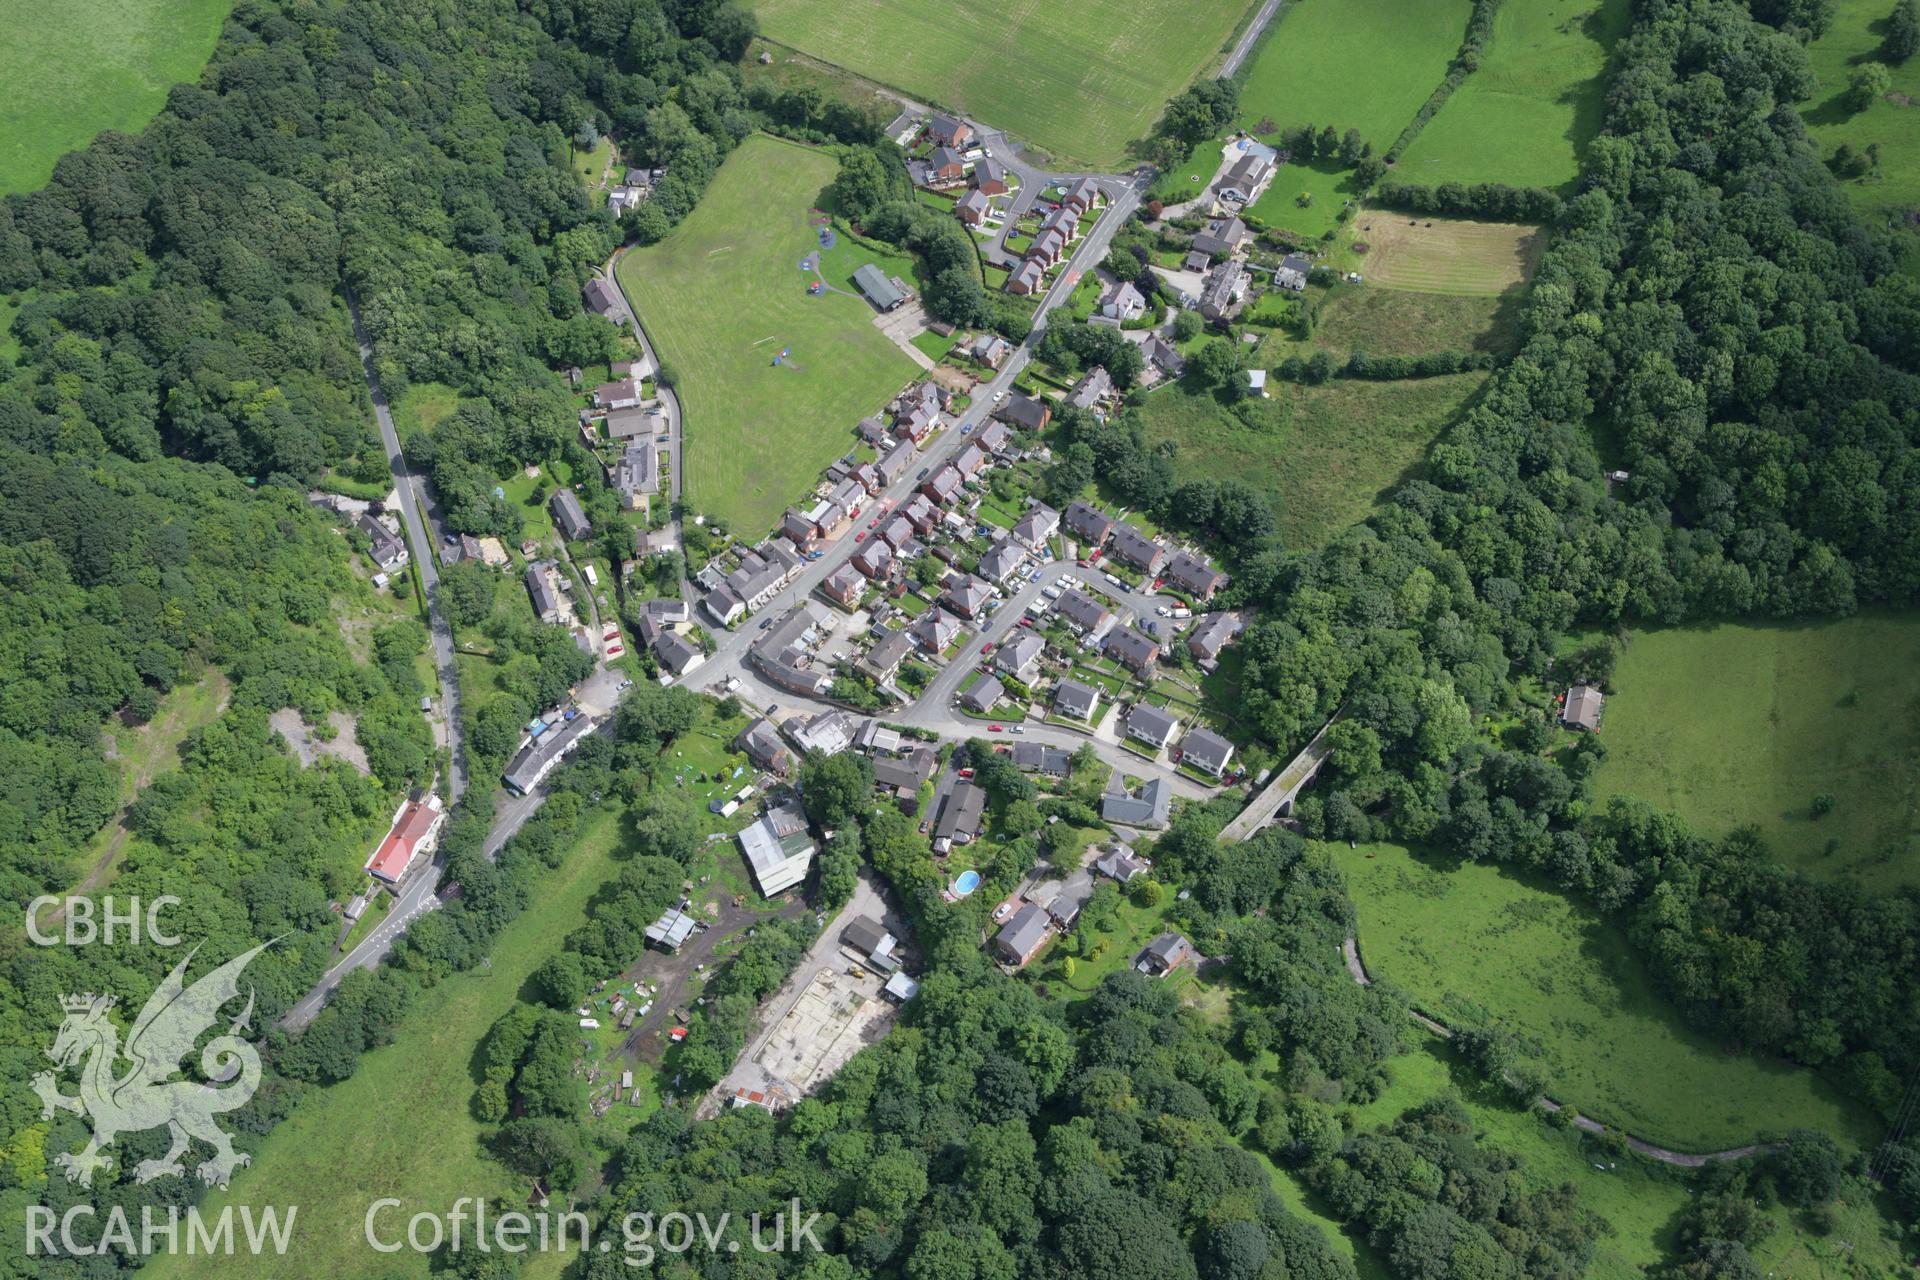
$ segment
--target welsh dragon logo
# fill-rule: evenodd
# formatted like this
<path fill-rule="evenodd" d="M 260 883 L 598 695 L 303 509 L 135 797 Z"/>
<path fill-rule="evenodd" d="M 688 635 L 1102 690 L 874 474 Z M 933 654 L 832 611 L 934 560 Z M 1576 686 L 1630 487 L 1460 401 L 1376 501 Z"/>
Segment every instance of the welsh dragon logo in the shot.
<path fill-rule="evenodd" d="M 39 1072 L 30 1083 L 43 1102 L 42 1119 L 51 1119 L 57 1107 L 88 1117 L 94 1126 L 90 1141 L 78 1153 L 61 1153 L 54 1158 L 69 1180 L 90 1187 L 93 1174 L 114 1162 L 103 1152 L 120 1134 L 142 1132 L 165 1124 L 172 1143 L 162 1159 L 141 1161 L 134 1170 L 137 1183 L 185 1173 L 181 1160 L 195 1138 L 214 1148 L 214 1155 L 194 1170 L 205 1183 L 226 1187 L 234 1170 L 251 1162 L 249 1156 L 234 1151 L 229 1135 L 214 1122 L 215 1116 L 245 1105 L 260 1083 L 261 1065 L 256 1049 L 238 1034 L 249 1025 L 255 994 L 249 986 L 246 1006 L 221 1035 L 214 1036 L 201 1051 L 200 1066 L 212 1084 L 173 1078 L 200 1035 L 215 1023 L 222 1007 L 239 996 L 240 974 L 269 942 L 237 956 L 188 987 L 182 979 L 194 952 L 182 959 L 146 1002 L 121 1046 L 118 1030 L 107 1016 L 115 1001 L 111 995 L 62 996 L 65 1018 L 48 1056 L 63 1070 L 81 1064 L 78 1097 L 60 1094 L 54 1071 Z"/>

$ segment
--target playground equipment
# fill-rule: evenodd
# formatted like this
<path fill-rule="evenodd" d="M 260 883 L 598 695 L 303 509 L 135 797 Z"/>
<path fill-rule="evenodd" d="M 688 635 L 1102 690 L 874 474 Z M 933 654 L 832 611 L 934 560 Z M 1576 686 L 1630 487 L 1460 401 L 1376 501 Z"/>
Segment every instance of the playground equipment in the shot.
<path fill-rule="evenodd" d="M 809 295 L 819 295 L 823 290 L 823 282 L 817 279 L 809 283 L 807 291 Z"/>

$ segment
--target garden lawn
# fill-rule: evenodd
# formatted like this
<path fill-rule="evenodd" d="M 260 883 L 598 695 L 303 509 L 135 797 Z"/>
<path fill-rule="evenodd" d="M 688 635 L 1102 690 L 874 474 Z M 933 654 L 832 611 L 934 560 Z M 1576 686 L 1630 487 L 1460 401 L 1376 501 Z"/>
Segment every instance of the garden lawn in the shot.
<path fill-rule="evenodd" d="M 1333 381 L 1319 386 L 1300 386 L 1269 379 L 1272 399 L 1246 401 L 1230 410 L 1208 392 L 1196 392 L 1183 384 L 1155 391 L 1139 413 L 1149 439 L 1177 442 L 1176 472 L 1179 478 L 1237 479 L 1272 494 L 1279 530 L 1290 547 L 1318 546 L 1369 514 L 1381 494 L 1420 471 L 1428 446 L 1453 422 L 1484 379 L 1483 373 L 1398 382 Z"/>
<path fill-rule="evenodd" d="M 1813 875 L 1854 880 L 1873 890 L 1918 884 L 1916 810 L 1920 796 L 1920 613 L 1871 614 L 1818 624 L 1726 625 L 1635 633 L 1617 666 L 1600 731 L 1609 754 L 1596 779 L 1596 796 L 1632 795 L 1660 809 L 1675 809 L 1700 833 L 1716 837 L 1740 824 L 1758 825 L 1775 857 Z M 1812 798 L 1821 792 L 1834 796 L 1834 809 L 1816 821 L 1810 815 Z"/>
<path fill-rule="evenodd" d="M 511 1009 L 531 972 L 558 948 L 561 937 L 584 921 L 589 897 L 615 874 L 621 815 L 610 808 L 587 816 L 562 866 L 543 875 L 532 904 L 494 941 L 487 970 L 457 974 L 417 996 L 392 1044 L 365 1055 L 354 1077 L 332 1088 L 310 1090 L 293 1113 L 253 1150 L 253 1165 L 239 1172 L 221 1202 L 300 1207 L 290 1245 L 271 1270 L 277 1280 L 386 1280 L 430 1276 L 435 1259 L 409 1250 L 390 1255 L 375 1253 L 364 1240 L 363 1220 L 374 1198 L 399 1196 L 409 1207 L 392 1221 L 404 1232 L 406 1215 L 429 1206 L 440 1214 L 460 1196 L 504 1196 L 518 1204 L 525 1199 L 526 1182 L 482 1155 L 483 1126 L 472 1115 L 476 1048 L 493 1022 Z M 238 1252 L 228 1256 L 159 1255 L 142 1273 L 150 1280 L 252 1278 L 262 1274 L 258 1260 Z"/>
<path fill-rule="evenodd" d="M 725 162 L 695 210 L 660 243 L 624 255 L 617 276 L 663 359 L 676 373 L 687 438 L 685 483 L 688 502 L 749 541 L 773 527 L 783 509 L 801 498 L 828 464 L 851 448 L 853 425 L 878 409 L 914 375 L 916 365 L 872 324 L 873 312 L 863 298 L 830 292 L 810 298 L 798 262 L 819 245 L 808 215 L 838 171 L 835 154 L 757 136 L 745 140 Z M 823 266 L 829 285 L 847 290 L 852 268 L 876 255 L 842 252 Z M 771 362 L 784 347 L 791 352 L 779 367 Z"/>
<path fill-rule="evenodd" d="M 1541 1065 L 1549 1094 L 1586 1114 L 1670 1148 L 1697 1152 L 1728 1148 L 1798 1127 L 1821 1129 L 1846 1146 L 1863 1148 L 1878 1136 L 1874 1122 L 1807 1069 L 1726 1051 L 1724 1047 L 1686 1028 L 1671 1005 L 1657 992 L 1622 931 L 1581 905 L 1490 864 L 1438 865 L 1390 843 L 1351 848 L 1328 844 L 1326 851 L 1346 877 L 1357 914 L 1359 947 L 1371 977 L 1394 981 L 1426 1012 L 1444 1022 L 1496 1022 L 1519 1035 L 1525 1056 Z"/>
<path fill-rule="evenodd" d="M 1885 60 L 1880 53 L 1885 21 L 1893 7 L 1892 0 L 1837 0 L 1831 27 L 1807 49 L 1820 84 L 1813 97 L 1800 108 L 1822 158 L 1830 158 L 1841 143 L 1850 143 L 1857 152 L 1876 142 L 1880 149 L 1880 174 L 1841 182 L 1856 208 L 1879 222 L 1920 202 L 1920 54 L 1899 66 L 1888 65 L 1892 76 L 1892 93 L 1856 115 L 1844 103 L 1849 76 L 1864 62 Z"/>
<path fill-rule="evenodd" d="M 7 5 L 0 55 L 0 195 L 42 187 L 62 154 L 84 147 L 102 129 L 137 133 L 162 106 L 172 84 L 196 79 L 213 50 L 230 6 L 229 0 L 47 0 L 43 3 Z"/>
<path fill-rule="evenodd" d="M 1507 0 L 1496 10 L 1491 37 L 1477 71 L 1464 80 L 1400 158 L 1393 179 L 1421 184 L 1498 182 L 1517 187 L 1572 188 L 1586 147 L 1603 125 L 1603 77 L 1613 46 L 1630 23 L 1628 0 Z"/>
<path fill-rule="evenodd" d="M 1123 164 L 1128 144 L 1147 135 L 1170 99 L 1214 64 L 1251 5 L 1247 0 L 1219 0 L 1203 5 L 1174 0 L 1065 0 L 1045 8 L 1018 0 L 979 0 L 967 5 L 936 5 L 920 0 L 753 0 L 751 5 L 767 38 L 935 104 L 964 112 L 1033 144 L 1059 161 L 1106 168 Z"/>

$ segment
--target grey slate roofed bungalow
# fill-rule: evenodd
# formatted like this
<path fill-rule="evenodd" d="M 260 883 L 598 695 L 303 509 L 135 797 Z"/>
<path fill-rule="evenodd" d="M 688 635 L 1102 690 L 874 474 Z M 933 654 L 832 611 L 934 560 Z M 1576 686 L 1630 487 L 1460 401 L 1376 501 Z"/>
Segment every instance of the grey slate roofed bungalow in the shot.
<path fill-rule="evenodd" d="M 874 264 L 868 262 L 854 272 L 855 283 L 871 304 L 882 311 L 893 311 L 906 300 L 906 295 Z"/>
<path fill-rule="evenodd" d="M 571 490 L 563 489 L 555 493 L 551 503 L 554 515 L 565 537 L 570 540 L 578 540 L 591 535 L 591 526 L 577 498 Z"/>
<path fill-rule="evenodd" d="M 616 319 L 620 304 L 615 290 L 605 279 L 596 276 L 587 283 L 584 290 L 587 306 L 600 315 Z"/>
<path fill-rule="evenodd" d="M 978 713 L 985 713 L 1004 696 L 1004 687 L 998 677 L 987 675 L 979 678 L 962 696 L 963 705 Z"/>
<path fill-rule="evenodd" d="M 1597 687 L 1585 684 L 1572 686 L 1567 692 L 1560 722 L 1567 727 L 1592 732 L 1598 730 L 1604 705 L 1604 696 Z"/>
<path fill-rule="evenodd" d="M 1102 799 L 1102 818 L 1109 822 L 1138 827 L 1157 827 L 1166 825 L 1170 812 L 1172 793 L 1170 785 L 1163 779 L 1154 778 L 1132 794 L 1108 793 Z"/>

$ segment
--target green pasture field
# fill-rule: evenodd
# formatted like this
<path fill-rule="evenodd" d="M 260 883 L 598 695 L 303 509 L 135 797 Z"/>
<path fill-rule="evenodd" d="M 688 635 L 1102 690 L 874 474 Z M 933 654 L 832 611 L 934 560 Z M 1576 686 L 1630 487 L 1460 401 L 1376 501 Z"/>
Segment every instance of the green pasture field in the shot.
<path fill-rule="evenodd" d="M 1375 356 L 1411 355 L 1450 350 L 1510 356 L 1518 345 L 1522 296 L 1518 290 L 1497 296 L 1426 293 L 1339 283 L 1326 292 L 1312 338 L 1299 342 L 1284 330 L 1274 330 L 1260 350 L 1258 362 L 1269 365 L 1296 354 L 1304 358 L 1323 349 L 1342 361 L 1355 350 Z M 1315 288 L 1306 297 L 1316 299 L 1323 295 Z"/>
<path fill-rule="evenodd" d="M 460 396 L 457 389 L 442 383 L 427 382 L 412 385 L 390 405 L 396 431 L 403 443 L 417 433 L 429 432 L 452 414 L 458 406 Z"/>
<path fill-rule="evenodd" d="M 0 195 L 42 187 L 62 154 L 84 147 L 101 130 L 137 133 L 160 108 L 172 84 L 195 79 L 211 55 L 230 6 L 229 0 L 48 0 L 44 3 L 8 5 L 0 50 Z"/>
<path fill-rule="evenodd" d="M 1492 34 L 1477 71 L 1465 79 L 1402 155 L 1393 173 L 1394 180 L 1422 184 L 1496 182 L 1518 187 L 1572 188 L 1587 145 L 1599 132 L 1603 122 L 1604 73 L 1613 47 L 1631 21 L 1627 0 L 1506 0 L 1496 12 Z"/>
<path fill-rule="evenodd" d="M 1680 813 L 1699 833 L 1715 837 L 1743 823 L 1758 826 L 1775 857 L 1812 875 L 1853 880 L 1872 890 L 1918 884 L 1916 813 L 1920 793 L 1920 612 L 1871 614 L 1818 624 L 1725 625 L 1634 633 L 1616 668 L 1600 729 L 1609 756 L 1596 778 L 1596 798 L 1625 794 Z M 1821 792 L 1836 798 L 1832 812 L 1812 819 L 1811 799 Z"/>
<path fill-rule="evenodd" d="M 1334 381 L 1318 386 L 1300 386 L 1269 379 L 1270 400 L 1244 402 L 1236 411 L 1220 404 L 1212 394 L 1177 385 L 1153 392 L 1140 412 L 1143 427 L 1151 440 L 1171 440 L 1180 445 L 1175 467 L 1180 478 L 1237 479 L 1269 491 L 1274 498 L 1279 529 L 1288 546 L 1315 547 L 1368 515 L 1382 494 L 1420 471 L 1427 448 L 1457 417 L 1486 376 L 1474 373 L 1399 382 Z"/>
<path fill-rule="evenodd" d="M 917 366 L 872 323 L 874 313 L 863 298 L 832 292 L 809 297 L 798 263 L 819 244 L 808 217 L 839 168 L 834 153 L 758 136 L 747 139 L 723 165 L 696 209 L 660 243 L 624 255 L 617 276 L 664 361 L 676 372 L 687 437 L 686 500 L 744 538 L 756 538 L 814 483 L 825 466 L 851 448 L 853 424 L 878 408 L 913 377 Z M 906 279 L 906 262 L 854 247 L 845 235 L 822 263 L 829 287 L 852 291 L 852 270 L 869 260 Z M 772 357 L 790 346 L 788 360 L 776 368 Z"/>
<path fill-rule="evenodd" d="M 1330 844 L 1325 849 L 1347 879 L 1357 914 L 1359 947 L 1371 976 L 1396 982 L 1423 1010 L 1442 1021 L 1497 1022 L 1519 1035 L 1529 1057 L 1544 1069 L 1547 1092 L 1585 1114 L 1676 1150 L 1700 1152 L 1738 1146 L 1797 1127 L 1820 1129 L 1848 1147 L 1862 1148 L 1878 1138 L 1877 1124 L 1806 1069 L 1725 1051 L 1725 1047 L 1685 1027 L 1668 1001 L 1656 990 L 1622 931 L 1583 906 L 1489 864 L 1440 865 L 1389 843 L 1350 848 Z"/>
<path fill-rule="evenodd" d="M 1029 142 L 1057 160 L 1105 168 L 1123 164 L 1129 144 L 1147 135 L 1171 98 L 1213 65 L 1251 5 L 1244 0 L 1226 0 L 1200 5 L 1164 0 L 1068 0 L 1043 8 L 1016 0 L 977 0 L 974 4 L 941 6 L 907 0 L 755 0 L 751 5 L 767 38 L 932 103 L 961 111 Z"/>
<path fill-rule="evenodd" d="M 1819 81 L 1819 89 L 1800 109 L 1822 157 L 1829 158 L 1841 143 L 1850 143 L 1857 152 L 1876 142 L 1880 149 L 1880 175 L 1841 182 L 1857 210 L 1880 221 L 1920 203 L 1920 55 L 1889 69 L 1892 75 L 1891 94 L 1856 115 L 1844 103 L 1849 76 L 1864 62 L 1886 61 L 1880 53 L 1886 19 L 1893 6 L 1891 0 L 1837 0 L 1831 27 L 1807 49 Z"/>
<path fill-rule="evenodd" d="M 408 1215 L 428 1207 L 441 1214 L 461 1196 L 503 1197 L 517 1205 L 526 1199 L 526 1182 L 483 1155 L 483 1127 L 472 1114 L 470 1103 L 478 1085 L 475 1050 L 492 1024 L 513 1006 L 530 975 L 586 917 L 589 898 L 616 873 L 622 816 L 609 808 L 587 816 L 562 866 L 544 876 L 532 904 L 494 940 L 487 969 L 457 974 L 417 996 L 392 1043 L 365 1055 L 353 1077 L 331 1088 L 309 1090 L 300 1105 L 252 1150 L 253 1164 L 237 1174 L 222 1203 L 300 1207 L 290 1245 L 271 1271 L 280 1280 L 390 1280 L 431 1275 L 435 1258 L 409 1250 L 381 1255 L 366 1244 L 362 1223 L 373 1200 L 394 1195 L 409 1206 L 381 1224 L 403 1234 Z M 262 1275 L 260 1260 L 238 1251 L 226 1256 L 159 1255 L 142 1273 L 154 1280 L 246 1278 Z"/>
<path fill-rule="evenodd" d="M 1442 80 L 1463 38 L 1471 6 L 1468 0 L 1353 0 L 1329 5 L 1308 0 L 1287 7 L 1242 74 L 1240 127 L 1257 132 L 1267 122 L 1279 131 L 1296 125 L 1333 126 L 1338 133 L 1353 128 L 1383 156 Z M 1268 222 L 1307 236 L 1330 230 L 1344 201 L 1356 195 L 1349 172 L 1290 164 L 1283 167 L 1251 212 Z M 1294 201 L 1303 189 L 1314 194 L 1313 208 L 1302 210 Z M 1196 162 L 1215 163 L 1218 152 L 1202 152 Z"/>

